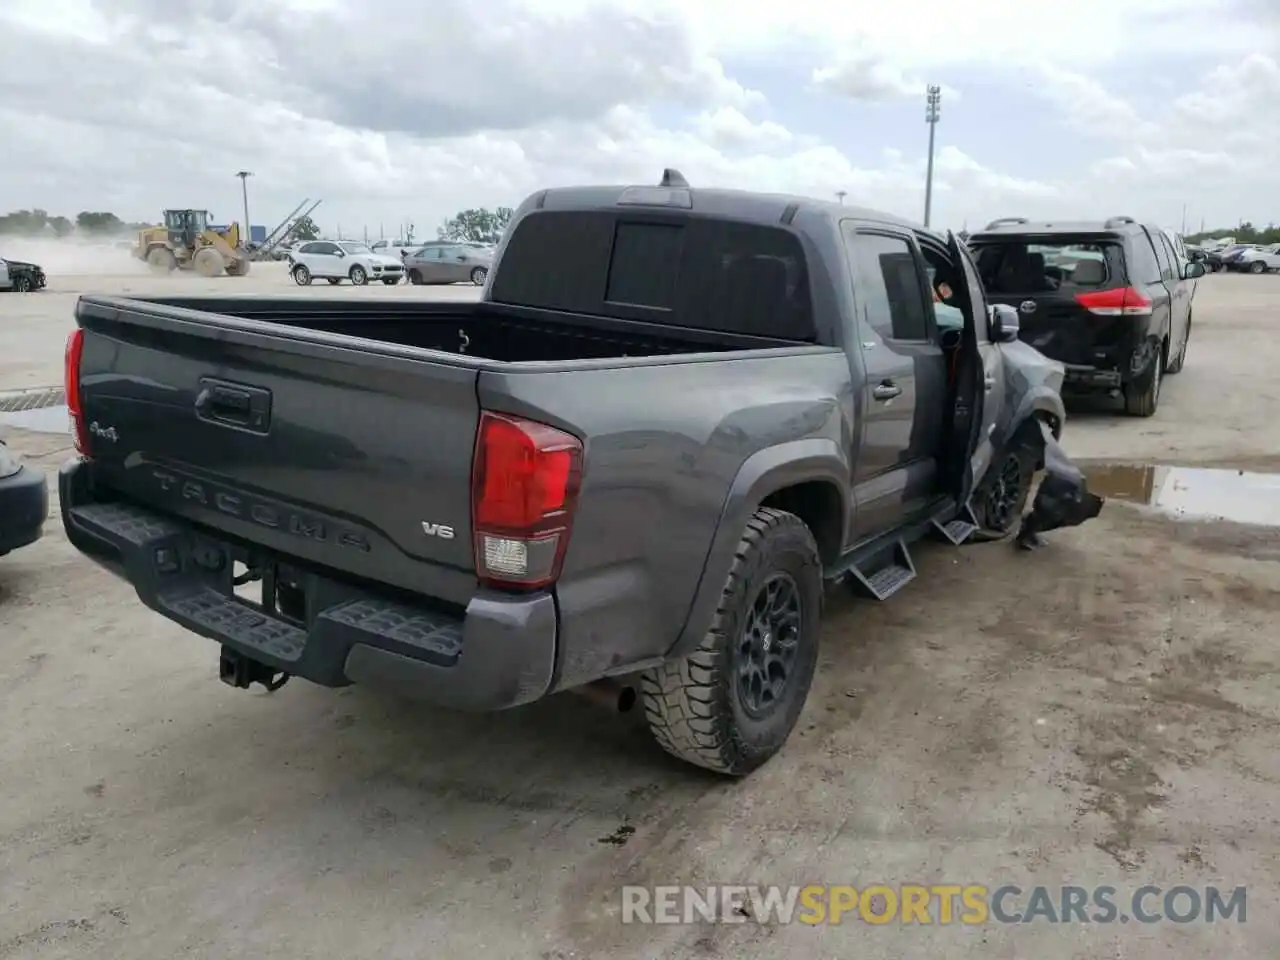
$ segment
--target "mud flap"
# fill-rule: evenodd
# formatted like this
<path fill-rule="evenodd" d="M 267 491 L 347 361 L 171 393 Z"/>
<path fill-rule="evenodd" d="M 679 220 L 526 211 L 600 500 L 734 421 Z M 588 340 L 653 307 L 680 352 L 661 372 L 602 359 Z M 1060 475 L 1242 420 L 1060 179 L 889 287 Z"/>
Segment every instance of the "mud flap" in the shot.
<path fill-rule="evenodd" d="M 1044 476 L 1037 491 L 1031 512 L 1023 520 L 1015 542 L 1018 547 L 1025 550 L 1034 550 L 1044 544 L 1041 534 L 1056 529 L 1077 526 L 1098 516 L 1104 504 L 1104 498 L 1090 492 L 1083 472 L 1073 463 L 1053 436 L 1048 424 L 1039 422 L 1040 432 L 1043 443 Z"/>

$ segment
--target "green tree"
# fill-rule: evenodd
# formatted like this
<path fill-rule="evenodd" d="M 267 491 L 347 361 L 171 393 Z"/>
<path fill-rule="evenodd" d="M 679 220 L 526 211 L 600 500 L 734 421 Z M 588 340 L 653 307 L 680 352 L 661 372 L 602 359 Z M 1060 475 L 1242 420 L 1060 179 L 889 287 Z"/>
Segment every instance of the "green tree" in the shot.
<path fill-rule="evenodd" d="M 1232 236 L 1240 243 L 1261 244 L 1266 245 L 1280 242 L 1280 226 L 1269 222 L 1264 228 L 1257 228 L 1251 221 L 1245 221 L 1235 226 L 1208 230 L 1187 236 L 1186 241 L 1192 243 L 1202 243 L 1213 238 Z"/>
<path fill-rule="evenodd" d="M 62 238 L 69 236 L 74 231 L 74 226 L 70 220 L 63 216 L 54 216 L 49 218 L 47 222 L 49 227 L 57 237 Z"/>
<path fill-rule="evenodd" d="M 288 229 L 284 242 L 306 242 L 315 240 L 320 238 L 320 229 L 310 217 L 301 217 Z"/>
<path fill-rule="evenodd" d="M 0 218 L 0 233 L 11 235 L 21 234 L 25 235 L 38 233 L 44 230 L 49 221 L 49 217 L 46 211 L 38 209 L 14 211 Z"/>
<path fill-rule="evenodd" d="M 498 241 L 513 215 L 513 210 L 509 207 L 499 207 L 494 210 L 483 208 L 474 208 L 461 211 L 438 228 L 438 237 L 443 240 L 494 243 Z"/>
<path fill-rule="evenodd" d="M 109 212 L 101 212 L 81 211 L 76 218 L 76 226 L 82 232 L 92 234 L 106 234 L 122 232 L 127 229 L 125 224 L 114 214 Z"/>

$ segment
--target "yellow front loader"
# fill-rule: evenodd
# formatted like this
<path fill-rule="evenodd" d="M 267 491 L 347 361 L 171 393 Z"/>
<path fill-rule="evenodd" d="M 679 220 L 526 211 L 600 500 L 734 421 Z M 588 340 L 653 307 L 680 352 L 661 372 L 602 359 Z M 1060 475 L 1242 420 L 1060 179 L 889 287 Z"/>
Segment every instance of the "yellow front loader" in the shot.
<path fill-rule="evenodd" d="M 175 270 L 192 270 L 206 277 L 217 277 L 224 273 L 231 276 L 245 276 L 250 270 L 249 255 L 243 244 L 238 223 L 233 223 L 223 231 L 210 230 L 207 210 L 164 210 L 164 225 L 142 229 L 132 252 L 135 257 L 146 262 L 156 274 L 167 274 Z"/>

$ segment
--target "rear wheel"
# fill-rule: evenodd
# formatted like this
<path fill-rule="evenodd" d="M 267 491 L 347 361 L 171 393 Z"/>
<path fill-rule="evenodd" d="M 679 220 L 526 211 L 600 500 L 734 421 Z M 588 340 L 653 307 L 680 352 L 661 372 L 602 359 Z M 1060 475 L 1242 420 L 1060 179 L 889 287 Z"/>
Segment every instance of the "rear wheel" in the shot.
<path fill-rule="evenodd" d="M 1017 532 L 1029 496 L 1035 471 L 1036 459 L 1035 453 L 1022 445 L 1003 452 L 979 483 L 971 499 L 971 505 L 978 528 L 972 535 L 973 541 L 999 541 Z"/>
<path fill-rule="evenodd" d="M 1249 268 L 1249 272 L 1256 274 L 1261 274 L 1267 272 L 1267 267 L 1265 262 L 1260 260 L 1252 263 Z"/>
<path fill-rule="evenodd" d="M 1123 391 L 1125 410 L 1129 415 L 1146 418 L 1153 416 L 1158 407 L 1164 363 L 1163 350 L 1156 353 L 1151 363 L 1149 371 L 1141 377 L 1125 385 Z"/>
<path fill-rule="evenodd" d="M 646 718 L 656 740 L 665 751 L 689 763 L 727 775 L 742 776 L 761 766 L 781 749 L 791 733 L 806 702 L 817 662 L 823 589 L 821 562 L 811 530 L 796 516 L 770 507 L 755 512 L 742 536 L 711 627 L 690 657 L 672 661 L 645 673 L 641 682 Z"/>
<path fill-rule="evenodd" d="M 300 286 L 310 285 L 312 281 L 312 276 L 308 268 L 302 264 L 298 264 L 292 269 L 291 274 L 296 284 Z"/>
<path fill-rule="evenodd" d="M 349 277 L 353 285 L 360 286 L 367 284 L 368 280 L 368 275 L 364 268 L 359 265 L 354 265 L 350 270 Z"/>

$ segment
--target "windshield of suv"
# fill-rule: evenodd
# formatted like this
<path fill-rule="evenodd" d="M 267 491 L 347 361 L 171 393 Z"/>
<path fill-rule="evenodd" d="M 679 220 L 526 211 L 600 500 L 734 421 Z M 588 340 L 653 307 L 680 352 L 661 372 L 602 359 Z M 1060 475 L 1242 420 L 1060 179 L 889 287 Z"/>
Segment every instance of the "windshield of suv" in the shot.
<path fill-rule="evenodd" d="M 1023 294 L 1104 287 L 1111 279 L 1112 265 L 1108 256 L 1108 248 L 1117 249 L 1114 244 L 1103 242 L 1083 242 L 1076 240 L 1055 241 L 1048 239 L 1029 240 L 1010 238 L 977 241 L 973 244 L 981 277 L 988 291 L 996 295 Z M 1077 276 L 1076 272 L 1082 263 L 1091 264 Z"/>
<path fill-rule="evenodd" d="M 358 242 L 344 242 L 338 245 L 349 254 L 368 254 L 373 252 L 368 245 Z"/>

